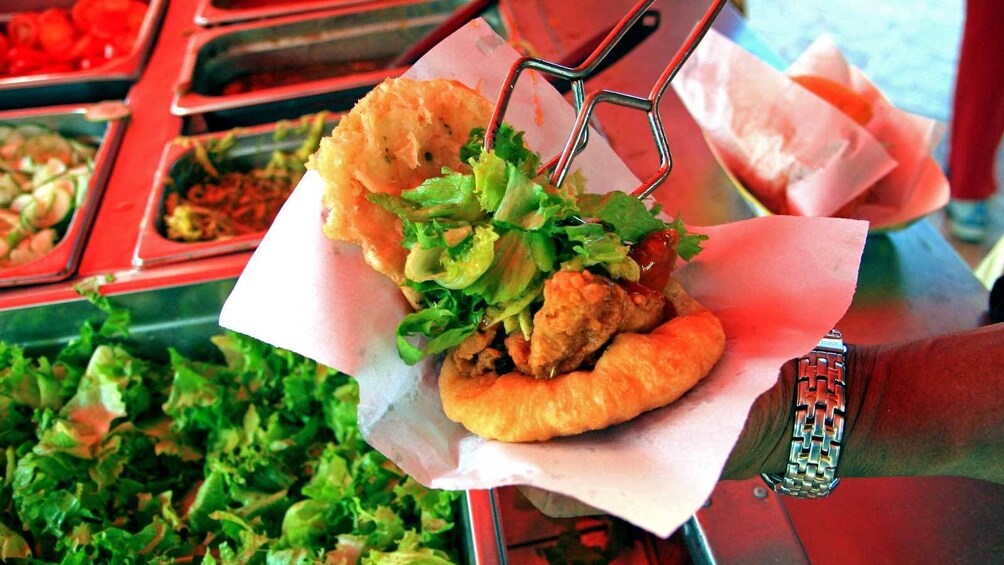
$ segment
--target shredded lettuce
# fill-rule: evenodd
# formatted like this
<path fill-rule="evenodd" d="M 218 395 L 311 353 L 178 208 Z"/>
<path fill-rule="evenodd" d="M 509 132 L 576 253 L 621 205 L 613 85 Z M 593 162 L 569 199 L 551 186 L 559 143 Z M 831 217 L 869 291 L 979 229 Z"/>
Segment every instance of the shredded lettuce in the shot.
<path fill-rule="evenodd" d="M 6 479 L 0 485 L 0 560 L 28 559 L 41 563 L 157 563 L 180 562 L 241 564 L 337 562 L 342 555 L 350 562 L 455 563 L 457 493 L 425 489 L 364 442 L 357 425 L 358 385 L 349 376 L 241 335 L 229 333 L 214 338 L 221 360 L 200 362 L 170 349 L 154 359 L 138 354 L 127 328 L 128 314 L 94 291 L 88 291 L 92 301 L 108 314 L 102 323 L 83 325 L 79 337 L 52 358 L 34 357 L 18 346 L 0 342 L 0 457 Z"/>
<path fill-rule="evenodd" d="M 641 267 L 630 257 L 630 246 L 650 233 L 672 227 L 680 234 L 679 256 L 687 261 L 700 250 L 700 243 L 706 236 L 688 234 L 679 218 L 671 224 L 659 219 L 659 209 L 617 190 L 601 196 L 584 193 L 582 175 L 573 174 L 561 189 L 549 185 L 546 178 L 537 175 L 540 158 L 526 147 L 521 134 L 503 123 L 491 152 L 483 151 L 484 129 L 474 129 L 460 152 L 461 161 L 471 166 L 472 174 L 449 171 L 397 196 L 382 194 L 368 195 L 369 200 L 403 219 L 404 245 L 409 251 L 405 267 L 406 284 L 421 294 L 421 309 L 405 317 L 397 331 L 397 346 L 402 359 L 411 364 L 460 344 L 483 323 L 504 322 L 507 333 L 518 330 L 528 337 L 532 331 L 532 311 L 540 305 L 544 280 L 557 269 L 589 270 L 621 280 L 638 281 Z"/>

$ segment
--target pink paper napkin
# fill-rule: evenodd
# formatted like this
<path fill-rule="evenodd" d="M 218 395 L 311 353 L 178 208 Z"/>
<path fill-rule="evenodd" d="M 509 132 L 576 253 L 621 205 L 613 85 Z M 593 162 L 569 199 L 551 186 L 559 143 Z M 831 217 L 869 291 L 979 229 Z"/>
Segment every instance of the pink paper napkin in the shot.
<path fill-rule="evenodd" d="M 710 235 L 703 253 L 677 271 L 686 288 L 720 317 L 728 334 L 725 356 L 709 376 L 679 402 L 610 429 L 542 443 L 508 444 L 480 439 L 444 417 L 437 391 L 438 366 L 431 360 L 410 368 L 397 357 L 393 330 L 409 308 L 395 285 L 366 266 L 357 247 L 329 241 L 322 235 L 321 179 L 312 170 L 301 181 L 249 262 L 221 313 L 221 325 L 300 353 L 356 376 L 361 386 L 360 427 L 369 442 L 426 485 L 450 489 L 482 489 L 511 484 L 527 484 L 572 496 L 664 537 L 670 535 L 697 510 L 711 492 L 755 398 L 775 382 L 780 364 L 807 351 L 844 314 L 853 294 L 867 224 L 853 220 L 774 216 L 695 230 Z M 408 73 L 415 77 L 447 76 L 479 89 L 491 99 L 516 53 L 479 20 L 456 32 L 428 54 Z M 545 81 L 526 79 L 506 119 L 526 131 L 531 145 L 546 155 L 559 151 L 574 118 L 566 102 Z M 576 161 L 593 186 L 633 186 L 637 179 L 595 135 L 585 158 Z"/>
<path fill-rule="evenodd" d="M 849 64 L 829 37 L 822 36 L 782 74 L 712 29 L 671 84 L 706 135 L 713 151 L 729 174 L 772 213 L 812 216 L 844 215 L 868 221 L 874 230 L 899 226 L 943 207 L 948 199 L 948 183 L 931 154 L 944 129 L 937 121 L 901 111 L 887 101 L 861 70 Z M 790 78 L 799 75 L 811 75 L 835 81 L 871 102 L 872 119 L 862 126 Z"/>

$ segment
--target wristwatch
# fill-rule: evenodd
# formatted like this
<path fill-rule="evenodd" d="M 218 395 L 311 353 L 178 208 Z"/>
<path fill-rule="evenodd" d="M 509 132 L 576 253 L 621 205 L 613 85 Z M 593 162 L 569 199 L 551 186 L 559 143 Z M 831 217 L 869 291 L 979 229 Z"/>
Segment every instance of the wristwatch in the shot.
<path fill-rule="evenodd" d="M 839 479 L 835 477 L 842 444 L 845 415 L 845 357 L 846 349 L 839 331 L 831 329 L 810 353 L 798 360 L 794 398 L 795 416 L 791 446 L 788 462 L 784 475 L 766 473 L 761 476 L 776 493 L 803 498 L 824 498 L 837 486 Z"/>

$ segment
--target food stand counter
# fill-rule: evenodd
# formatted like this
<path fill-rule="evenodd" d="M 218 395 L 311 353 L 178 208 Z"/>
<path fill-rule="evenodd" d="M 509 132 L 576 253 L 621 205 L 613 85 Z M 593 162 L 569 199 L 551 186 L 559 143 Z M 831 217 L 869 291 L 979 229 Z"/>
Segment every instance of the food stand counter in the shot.
<path fill-rule="evenodd" d="M 679 533 L 668 540 L 646 538 L 629 562 L 834 563 L 856 558 L 870 562 L 992 561 L 1004 542 L 1004 523 L 998 517 L 1004 502 L 1003 486 L 950 478 L 847 479 L 825 502 L 781 499 L 757 481 L 721 482 L 707 503 Z M 191 36 L 205 31 L 195 16 L 200 0 L 178 0 L 167 5 L 159 38 L 142 76 L 126 99 L 131 114 L 76 275 L 65 282 L 0 291 L 0 313 L 31 305 L 77 300 L 73 285 L 87 279 L 98 281 L 109 294 L 228 281 L 239 275 L 251 253 L 245 251 L 180 262 L 136 266 L 136 250 L 164 147 L 179 134 L 203 133 L 209 122 L 177 113 L 187 46 Z M 899 231 L 870 235 L 864 253 L 855 300 L 839 326 L 850 343 L 872 343 L 900 340 L 975 327 L 984 322 L 988 294 L 948 244 L 925 219 Z M 674 94 L 667 93 L 662 113 L 674 159 L 673 173 L 657 195 L 669 211 L 681 210 L 689 224 L 708 225 L 749 218 L 751 213 L 711 155 L 698 128 Z M 477 526 L 475 538 L 481 547 L 478 563 L 541 561 L 538 549 L 552 543 L 567 529 L 606 528 L 610 525 L 588 520 L 551 520 L 528 508 L 514 489 L 508 488 L 479 498 L 478 507 L 490 520 Z M 542 57 L 555 59 L 621 16 L 630 2 L 543 3 L 511 0 L 500 7 L 513 24 L 512 34 Z M 646 93 L 691 24 L 706 7 L 701 3 L 665 1 L 655 7 L 671 14 L 656 33 L 619 62 L 593 79 L 589 87 Z M 622 119 L 616 108 L 597 111 L 601 132 L 640 177 L 658 165 L 645 122 Z M 769 61 L 777 61 L 768 48 L 728 6 L 715 27 Z"/>

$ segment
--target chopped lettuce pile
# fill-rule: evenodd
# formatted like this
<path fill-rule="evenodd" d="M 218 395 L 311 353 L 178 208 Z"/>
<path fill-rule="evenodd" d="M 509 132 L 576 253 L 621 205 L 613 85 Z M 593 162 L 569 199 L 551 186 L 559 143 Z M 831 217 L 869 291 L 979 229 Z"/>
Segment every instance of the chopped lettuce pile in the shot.
<path fill-rule="evenodd" d="M 457 493 L 425 489 L 364 442 L 356 425 L 357 384 L 349 377 L 299 356 L 231 332 L 213 339 L 226 362 L 197 362 L 169 349 L 163 361 L 138 356 L 128 333 L 129 313 L 113 308 L 106 298 L 93 294 L 90 299 L 108 313 L 103 323 L 82 325 L 80 335 L 51 358 L 29 356 L 21 347 L 0 342 L 0 442 L 3 482 L 0 491 L 0 561 L 31 557 L 37 563 L 159 563 L 182 562 L 239 564 L 378 563 L 441 564 L 455 562 Z"/>
<path fill-rule="evenodd" d="M 409 250 L 405 268 L 406 284 L 422 295 L 421 309 L 405 317 L 397 331 L 397 346 L 403 360 L 410 364 L 460 344 L 482 324 L 502 323 L 508 335 L 520 330 L 528 338 L 532 330 L 532 315 L 542 296 L 544 280 L 560 269 L 588 270 L 620 280 L 638 281 L 640 268 L 630 255 L 630 246 L 655 231 L 674 227 L 681 237 L 677 252 L 686 261 L 699 252 L 704 235 L 688 234 L 680 218 L 668 224 L 658 217 L 659 210 L 619 190 L 602 195 L 584 193 L 582 176 L 572 175 L 560 189 L 549 185 L 546 179 L 536 176 L 540 158 L 525 147 L 522 134 L 503 124 L 492 152 L 483 152 L 484 130 L 474 130 L 468 143 L 461 149 L 460 160 L 471 165 L 472 175 L 448 170 L 399 196 L 374 192 L 367 198 L 403 219 L 405 245 Z"/>

